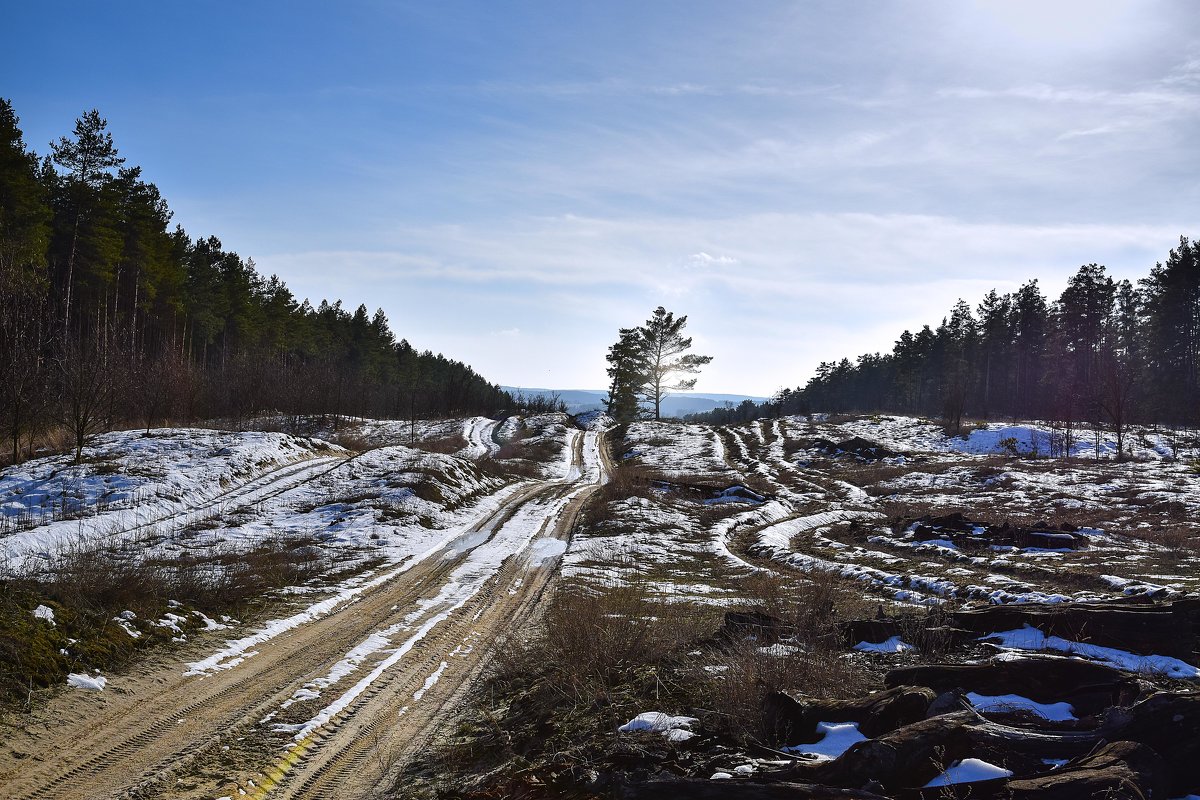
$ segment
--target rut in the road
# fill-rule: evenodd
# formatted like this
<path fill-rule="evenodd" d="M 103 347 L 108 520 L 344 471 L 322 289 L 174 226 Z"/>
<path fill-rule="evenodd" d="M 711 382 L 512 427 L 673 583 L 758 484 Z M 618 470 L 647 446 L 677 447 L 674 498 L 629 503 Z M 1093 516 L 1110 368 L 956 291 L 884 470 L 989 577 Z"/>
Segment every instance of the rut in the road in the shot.
<path fill-rule="evenodd" d="M 334 720 L 292 748 L 259 785 L 258 797 L 279 786 L 278 796 L 291 798 L 347 796 L 370 789 L 391 765 L 403 763 L 417 754 L 444 716 L 487 663 L 482 656 L 493 641 L 529 620 L 556 572 L 552 563 L 532 570 L 519 556 L 508 556 L 493 576 L 464 604 L 438 625 L 421 642 L 421 655 L 400 664 Z M 547 515 L 530 541 L 548 534 L 566 540 L 593 485 L 564 484 L 534 501 L 550 506 L 562 504 L 561 512 Z M 447 658 L 446 654 L 472 639 L 482 644 L 473 660 Z M 575 442 L 575 464 L 583 465 L 582 436 Z M 405 742 L 394 749 L 379 738 L 378 731 L 386 731 L 389 739 Z M 363 771 L 370 760 L 379 768 L 368 778 Z M 418 704 L 414 700 L 422 685 L 429 691 Z M 429 677 L 441 670 L 440 681 L 430 688 Z M 500 528 L 520 509 L 516 509 L 495 527 Z"/>
<path fill-rule="evenodd" d="M 106 693 L 107 705 L 86 718 L 62 725 L 37 742 L 47 755 L 19 762 L 7 777 L 2 794 L 14 798 L 117 796 L 132 791 L 162 797 L 212 797 L 213 784 L 195 776 L 237 738 L 262 737 L 278 742 L 259 722 L 315 677 L 324 674 L 367 636 L 392 624 L 440 592 L 477 549 L 488 545 L 515 520 L 524 525 L 526 516 L 542 514 L 526 541 L 541 535 L 568 536 L 576 514 L 605 471 L 598 436 L 577 434 L 573 445 L 577 479 L 536 483 L 519 489 L 460 533 L 454 541 L 329 614 L 264 642 L 240 664 L 201 678 L 184 676 L 176 663 L 120 681 L 127 694 Z M 245 789 L 260 795 L 278 786 L 280 796 L 328 796 L 335 785 L 338 797 L 351 796 L 350 785 L 366 791 L 383 770 L 363 768 L 368 759 L 379 765 L 410 757 L 485 664 L 486 647 L 476 647 L 465 657 L 448 655 L 467 640 L 483 643 L 530 616 L 557 570 L 555 561 L 535 570 L 510 553 L 449 616 L 435 624 L 408 654 L 278 764 L 261 764 L 242 774 L 274 774 L 275 780 L 246 782 Z M 441 680 L 417 704 L 411 699 L 439 668 Z M 381 731 L 399 731 L 393 738 L 403 744 L 380 754 Z"/>

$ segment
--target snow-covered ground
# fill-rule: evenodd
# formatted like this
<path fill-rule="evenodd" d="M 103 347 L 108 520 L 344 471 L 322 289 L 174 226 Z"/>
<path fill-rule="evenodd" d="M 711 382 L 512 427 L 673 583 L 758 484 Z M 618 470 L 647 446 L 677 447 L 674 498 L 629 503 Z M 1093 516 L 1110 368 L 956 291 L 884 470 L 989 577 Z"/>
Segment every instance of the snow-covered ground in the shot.
<path fill-rule="evenodd" d="M 725 450 L 720 437 L 711 426 L 660 422 L 639 422 L 629 425 L 621 456 L 669 479 L 732 483 L 737 482 L 738 476 L 725 460 Z"/>
<path fill-rule="evenodd" d="M 992 422 L 968 429 L 964 436 L 948 436 L 936 422 L 911 417 L 874 415 L 835 424 L 817 423 L 815 427 L 829 438 L 860 436 L 902 453 L 966 453 L 979 455 L 1016 453 L 1046 456 L 1065 453 L 1068 433 L 1063 427 L 1041 422 L 1017 423 Z M 1133 425 L 1124 435 L 1124 455 L 1138 459 L 1195 458 L 1200 451 L 1200 432 L 1186 429 L 1156 429 Z M 1085 427 L 1077 427 L 1070 432 L 1070 455 L 1079 458 L 1114 458 L 1117 453 L 1117 436 L 1107 429 L 1097 432 Z M 797 424 L 807 424 L 806 417 L 789 418 Z"/>
<path fill-rule="evenodd" d="M 37 459 L 0 471 L 0 515 L 7 517 L 32 517 L 31 522 L 55 512 L 93 509 L 102 505 L 145 506 L 159 502 L 165 509 L 211 498 L 227 487 L 300 460 L 344 454 L 343 449 L 320 440 L 295 437 L 279 433 L 247 432 L 239 433 L 198 429 L 154 429 L 150 431 L 122 431 L 99 436 L 83 450 L 82 463 L 76 465 L 68 455 Z"/>
<path fill-rule="evenodd" d="M 0 535 L 0 563 L 19 564 L 27 555 L 48 555 L 86 541 L 163 532 L 176 532 L 227 509 L 256 503 L 287 487 L 306 484 L 346 461 L 351 453 L 324 441 L 276 433 L 215 431 L 198 429 L 156 429 L 149 432 L 117 432 L 98 437 L 85 451 L 82 463 L 75 466 L 67 456 L 41 458 L 0 472 L 0 508 L 11 523 Z"/>
<path fill-rule="evenodd" d="M 642 422 L 630 425 L 623 445 L 627 463 L 639 464 L 662 482 L 629 487 L 626 496 L 610 496 L 598 523 L 577 537 L 566 558 L 567 573 L 591 580 L 649 579 L 662 593 L 711 602 L 726 602 L 739 577 L 763 569 L 803 576 L 829 572 L 855 582 L 870 596 L 907 603 L 936 604 L 949 599 L 983 603 L 1083 601 L 1134 594 L 1173 597 L 1200 587 L 1200 475 L 1186 456 L 1195 453 L 1196 433 L 1134 429 L 1125 434 L 1133 459 L 1095 458 L 1095 437 L 1078 439 L 1074 459 L 1046 458 L 1048 438 L 1059 433 L 1043 424 L 996 424 L 975 428 L 966 438 L 950 437 L 932 422 L 906 417 L 866 417 L 832 422 L 793 417 L 722 428 L 691 424 Z M 1024 525 L 1036 541 L 964 547 L 950 540 L 916 534 L 911 519 L 959 512 L 982 525 Z M 817 442 L 844 442 L 856 436 L 902 455 L 871 461 L 818 448 Z M 722 506 L 719 488 L 706 498 L 690 487 L 746 486 L 753 488 L 737 509 Z M 1103 434 L 1100 455 L 1115 453 L 1115 437 Z M 1083 545 L 1050 546 L 1055 537 Z"/>
<path fill-rule="evenodd" d="M 172 429 L 106 434 L 85 449 L 83 464 L 73 466 L 67 456 L 37 459 L 0 472 L 0 509 L 12 519 L 6 535 L 0 530 L 0 562 L 13 569 L 32 567 L 64 550 L 98 546 L 135 549 L 142 556 L 163 557 L 248 550 L 265 543 L 284 541 L 315 546 L 339 560 L 383 558 L 394 562 L 427 550 L 458 523 L 461 510 L 500 497 L 514 482 L 482 473 L 472 460 L 500 449 L 491 433 L 502 423 L 482 418 L 424 425 L 427 438 L 448 430 L 466 434 L 467 451 L 453 456 L 393 444 L 355 454 L 320 440 L 275 433 Z M 573 437 L 584 435 L 560 414 L 525 422 L 532 428 L 524 442 L 543 442 L 550 459 L 537 465 L 551 478 L 569 473 Z M 408 433 L 396 423 L 370 422 L 363 427 L 382 439 Z M 62 507 L 86 509 L 84 518 L 61 518 Z"/>

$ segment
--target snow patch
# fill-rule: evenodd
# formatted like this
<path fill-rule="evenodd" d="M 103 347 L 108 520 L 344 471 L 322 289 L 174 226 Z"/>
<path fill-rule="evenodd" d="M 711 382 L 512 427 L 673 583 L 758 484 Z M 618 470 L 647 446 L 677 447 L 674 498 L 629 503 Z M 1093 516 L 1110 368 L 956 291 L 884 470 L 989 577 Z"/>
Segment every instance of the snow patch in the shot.
<path fill-rule="evenodd" d="M 689 727 L 699 719 L 685 716 L 674 716 L 659 712 L 653 711 L 642 713 L 618 728 L 618 732 L 625 733 L 643 731 L 661 734 L 670 741 L 676 742 L 685 741 L 695 735 Z"/>
<path fill-rule="evenodd" d="M 69 673 L 67 680 L 67 685 L 72 687 L 90 691 L 103 691 L 108 680 L 100 675 L 90 676 L 85 673 Z"/>
<path fill-rule="evenodd" d="M 814 757 L 819 760 L 832 760 L 838 758 L 854 745 L 868 739 L 858 731 L 858 723 L 854 722 L 837 723 L 825 722 L 818 722 L 816 728 L 824 737 L 815 743 L 783 747 L 783 751 Z"/>
<path fill-rule="evenodd" d="M 943 773 L 926 784 L 924 788 L 938 787 L 1001 778 L 1011 777 L 1013 772 L 977 758 L 969 758 L 956 762 L 946 769 Z"/>
<path fill-rule="evenodd" d="M 1028 698 L 1013 694 L 991 696 L 968 692 L 967 698 L 979 712 L 989 712 L 1030 711 L 1049 721 L 1069 721 L 1076 720 L 1073 707 L 1067 702 L 1040 703 Z"/>
<path fill-rule="evenodd" d="M 853 646 L 853 650 L 862 652 L 881 653 L 885 654 L 904 653 L 917 650 L 915 646 L 904 642 L 900 636 L 896 635 L 880 643 L 872 643 L 864 641 Z"/>
<path fill-rule="evenodd" d="M 1200 679 L 1200 669 L 1176 658 L 1160 655 L 1141 655 L 1117 649 L 1073 641 L 1054 636 L 1049 636 L 1032 626 L 1026 625 L 1020 629 L 990 634 L 980 637 L 981 641 L 998 640 L 1001 648 L 1008 650 L 1047 650 L 1056 651 L 1097 661 L 1121 670 L 1161 675 L 1177 679 L 1193 680 Z"/>

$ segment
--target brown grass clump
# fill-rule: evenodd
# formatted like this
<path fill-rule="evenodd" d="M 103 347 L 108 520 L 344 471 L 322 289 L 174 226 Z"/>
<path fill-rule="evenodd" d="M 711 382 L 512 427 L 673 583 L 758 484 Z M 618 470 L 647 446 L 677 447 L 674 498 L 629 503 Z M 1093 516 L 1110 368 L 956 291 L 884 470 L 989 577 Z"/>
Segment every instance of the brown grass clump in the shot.
<path fill-rule="evenodd" d="M 654 477 L 651 471 L 635 463 L 623 462 L 611 474 L 609 482 L 594 494 L 585 513 L 585 525 L 593 529 L 619 520 L 611 507 L 616 502 L 632 497 L 651 497 L 654 490 Z"/>
<path fill-rule="evenodd" d="M 620 734 L 617 728 L 644 711 L 658 709 L 671 713 L 691 713 L 697 704 L 696 683 L 683 676 L 678 664 L 719 625 L 720 612 L 709 607 L 664 602 L 644 583 L 612 585 L 597 592 L 569 585 L 554 596 L 535 631 L 517 631 L 496 646 L 493 676 L 457 729 L 450 746 L 438 749 L 400 775 L 390 797 L 468 798 L 594 796 L 589 792 L 578 793 L 591 771 L 620 760 L 651 758 L 669 745 L 657 735 Z"/>
<path fill-rule="evenodd" d="M 1179 556 L 1200 553 L 1200 529 L 1181 525 L 1168 525 L 1163 527 L 1153 528 L 1134 528 L 1120 532 L 1125 536 L 1158 545 L 1166 548 L 1173 554 Z"/>
<path fill-rule="evenodd" d="M 454 454 L 467 447 L 467 441 L 463 435 L 457 433 L 447 436 L 419 440 L 412 444 L 412 448 L 423 450 L 427 452 L 442 454 Z"/>
<path fill-rule="evenodd" d="M 241 614 L 260 602 L 270 590 L 305 582 L 324 573 L 329 565 L 306 539 L 274 541 L 241 553 L 202 548 L 176 559 L 147 559 L 142 556 L 146 542 L 133 542 L 117 550 L 100 542 L 83 542 L 69 547 L 34 567 L 0 570 L 0 712 L 6 707 L 29 710 L 45 688 L 62 685 L 68 672 L 121 666 L 139 649 L 169 640 L 179 632 L 151 623 L 169 612 L 184 620 L 176 623 L 185 634 L 201 626 L 194 609 L 216 616 L 223 613 Z M 133 611 L 133 624 L 142 634 L 133 638 L 114 618 Z M 33 617 L 32 610 L 39 605 L 49 606 L 55 613 L 55 625 Z"/>
<path fill-rule="evenodd" d="M 374 447 L 368 439 L 361 435 L 358 429 L 353 429 L 348 428 L 336 431 L 331 435 L 329 440 L 333 443 L 353 452 L 361 453 L 371 449 Z"/>
<path fill-rule="evenodd" d="M 575 590 L 559 593 L 545 615 L 543 637 L 530 653 L 555 673 L 558 690 L 573 702 L 591 703 L 609 693 L 643 668 L 662 666 L 689 644 L 711 631 L 715 618 L 711 611 L 690 604 L 665 602 L 654 598 L 644 586 L 636 584 L 608 587 L 598 593 Z"/>
<path fill-rule="evenodd" d="M 537 478 L 541 476 L 541 466 L 535 462 L 518 458 L 502 458 L 498 456 L 481 458 L 477 463 L 479 470 L 485 475 L 504 479 L 515 478 Z"/>
<path fill-rule="evenodd" d="M 779 621 L 779 637 L 761 636 L 731 641 L 720 653 L 716 653 L 704 691 L 724 730 L 739 740 L 769 741 L 774 733 L 765 729 L 761 710 L 764 699 L 773 692 L 784 691 L 820 698 L 843 698 L 859 695 L 874 687 L 874 679 L 845 656 L 837 623 L 865 615 L 870 604 L 859 593 L 847 588 L 836 575 L 815 572 L 808 581 L 793 581 L 774 574 L 761 573 L 746 580 L 745 595 L 748 609 Z"/>

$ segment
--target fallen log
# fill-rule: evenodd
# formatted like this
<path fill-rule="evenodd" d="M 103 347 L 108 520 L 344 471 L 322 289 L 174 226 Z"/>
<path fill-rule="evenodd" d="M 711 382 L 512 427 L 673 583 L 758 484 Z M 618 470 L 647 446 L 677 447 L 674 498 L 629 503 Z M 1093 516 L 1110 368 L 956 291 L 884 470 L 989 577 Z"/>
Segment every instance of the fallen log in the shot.
<path fill-rule="evenodd" d="M 763 782 L 742 779 L 712 780 L 701 778 L 681 778 L 677 779 L 660 779 L 624 786 L 617 790 L 616 796 L 622 800 L 889 800 L 883 796 L 864 790 L 832 787 L 808 783 L 783 782 Z"/>
<path fill-rule="evenodd" d="M 1200 609 L 1192 603 L 1135 604 L 1123 603 L 1017 604 L 996 605 L 951 613 L 952 626 L 979 636 L 1031 626 L 1050 636 L 1124 650 L 1143 655 L 1159 654 L 1187 660 L 1193 658 L 1197 645 L 1197 631 L 1200 626 Z"/>
<path fill-rule="evenodd" d="M 1129 708 L 1113 709 L 1109 712 L 1109 718 L 1100 730 L 1107 741 L 1127 740 L 1145 744 L 1158 753 L 1167 763 L 1172 792 L 1177 795 L 1200 791 L 1200 690 L 1181 693 L 1161 692 L 1148 697 Z"/>
<path fill-rule="evenodd" d="M 816 726 L 818 722 L 855 722 L 864 736 L 873 738 L 925 718 L 927 710 L 937 695 L 928 688 L 916 686 L 899 686 L 851 700 L 824 700 L 779 692 L 771 693 L 764 701 L 763 710 L 765 730 L 776 734 L 777 739 L 791 745 L 810 743 L 818 740 Z"/>
<path fill-rule="evenodd" d="M 841 786 L 856 785 L 861 775 L 870 775 L 890 790 L 924 785 L 941 773 L 950 763 L 969 757 L 984 758 L 1019 773 L 1033 771 L 1045 758 L 1069 758 L 1084 755 L 1091 751 L 1099 739 L 1094 732 L 1037 732 L 990 722 L 972 710 L 965 710 L 924 720 L 854 746 L 839 758 L 826 764 L 813 766 L 796 764 L 797 773 L 813 780 Z"/>
<path fill-rule="evenodd" d="M 904 631 L 901 618 L 886 617 L 875 619 L 851 620 L 840 623 L 839 627 L 843 642 L 848 647 L 852 647 L 860 642 L 878 643 L 883 642 L 893 637 L 902 635 Z M 909 625 L 915 624 L 909 621 Z"/>
<path fill-rule="evenodd" d="M 1008 780 L 1005 787 L 1006 797 L 1012 800 L 1076 800 L 1080 798 L 1102 797 L 1117 800 L 1147 800 L 1167 797 L 1169 792 L 1168 765 L 1162 756 L 1149 747 L 1135 742 L 1123 741 L 1104 745 L 1093 753 L 1045 774 Z"/>
<path fill-rule="evenodd" d="M 728 642 L 739 642 L 749 638 L 766 645 L 773 644 L 781 639 L 795 635 L 795 627 L 778 618 L 758 610 L 727 611 L 724 616 L 723 623 L 717 635 L 718 640 L 724 640 Z"/>
<path fill-rule="evenodd" d="M 1043 759 L 1076 759 L 1090 754 L 1097 745 L 1107 742 L 1128 741 L 1146 746 L 1163 758 L 1167 766 L 1162 775 L 1174 791 L 1191 791 L 1197 781 L 1195 764 L 1200 763 L 1200 692 L 1176 693 L 1163 692 L 1152 696 L 1128 708 L 1109 708 L 1097 729 L 1084 731 L 1035 731 L 990 721 L 970 709 L 926 719 L 858 744 L 832 762 L 814 765 L 799 762 L 789 769 L 808 780 L 840 786 L 857 786 L 862 775 L 870 775 L 889 790 L 924 785 L 950 762 L 969 757 L 984 758 L 1020 774 L 1032 773 Z"/>
<path fill-rule="evenodd" d="M 1168 797 L 1168 789 L 1165 777 L 1167 766 L 1162 757 L 1146 746 L 1131 742 L 1117 742 L 1101 745 L 1087 755 L 1053 769 L 1043 767 L 1040 774 L 987 780 L 948 786 L 901 789 L 894 793 L 895 800 L 949 800 L 953 798 L 984 800 L 999 798 L 1006 800 L 1078 800 L 1082 798 L 1102 798 L 1116 800 L 1147 800 Z"/>
<path fill-rule="evenodd" d="M 924 686 L 938 693 L 956 690 L 994 696 L 998 695 L 1017 694 L 1041 703 L 1068 702 L 1074 707 L 1076 715 L 1081 717 L 1099 714 L 1110 706 L 1130 706 L 1147 690 L 1135 676 L 1098 663 L 1084 660 L 1032 655 L 1017 659 L 999 659 L 980 664 L 941 664 L 898 667 L 888 672 L 885 678 L 885 687 Z"/>

